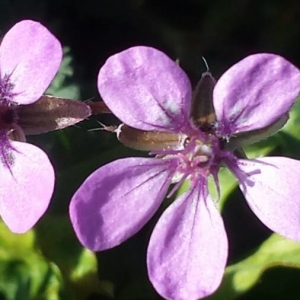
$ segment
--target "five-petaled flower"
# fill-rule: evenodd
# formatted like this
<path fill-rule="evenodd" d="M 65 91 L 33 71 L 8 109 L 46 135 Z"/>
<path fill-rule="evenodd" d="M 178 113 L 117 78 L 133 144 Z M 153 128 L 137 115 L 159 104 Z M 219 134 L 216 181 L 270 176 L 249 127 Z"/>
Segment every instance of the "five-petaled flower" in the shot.
<path fill-rule="evenodd" d="M 1 163 L 0 170 L 1 183 L 0 194 L 0 215 L 8 227 L 15 233 L 23 233 L 30 229 L 44 213 L 48 206 L 53 193 L 55 177 L 53 168 L 46 154 L 40 149 L 33 145 L 24 142 L 24 133 L 18 124 L 19 115 L 18 111 L 23 105 L 29 106 L 40 98 L 56 74 L 62 59 L 62 49 L 58 40 L 41 24 L 30 20 L 24 20 L 13 26 L 3 38 L 0 48 L 0 159 Z"/>
<path fill-rule="evenodd" d="M 274 231 L 289 238 L 300 241 L 300 198 L 295 195 L 300 195 L 300 162 L 284 157 L 268 157 L 249 160 L 239 154 L 238 147 L 249 141 L 259 140 L 267 134 L 274 133 L 286 122 L 288 113 L 299 93 L 300 87 L 300 71 L 280 56 L 272 54 L 256 54 L 247 57 L 227 70 L 216 83 L 209 72 L 204 73 L 193 95 L 190 83 L 186 75 L 178 65 L 160 51 L 146 47 L 134 47 L 110 57 L 99 72 L 98 83 L 99 92 L 109 108 L 124 124 L 117 131 L 119 140 L 127 145 L 140 150 L 148 150 L 157 156 L 153 158 L 126 158 L 117 160 L 100 168 L 90 175 L 73 196 L 70 206 L 70 217 L 77 236 L 83 245 L 95 251 L 104 250 L 118 245 L 139 231 L 154 214 L 167 194 L 169 185 L 176 180 L 175 189 L 185 180 L 190 180 L 189 189 L 171 204 L 161 216 L 151 236 L 147 253 L 147 262 L 149 278 L 160 295 L 167 299 L 184 300 L 198 299 L 213 293 L 220 284 L 226 263 L 228 251 L 228 243 L 222 219 L 218 210 L 208 193 L 207 182 L 209 176 L 213 176 L 218 187 L 218 172 L 221 166 L 227 166 L 237 178 L 241 189 L 251 209 L 264 224 Z"/>

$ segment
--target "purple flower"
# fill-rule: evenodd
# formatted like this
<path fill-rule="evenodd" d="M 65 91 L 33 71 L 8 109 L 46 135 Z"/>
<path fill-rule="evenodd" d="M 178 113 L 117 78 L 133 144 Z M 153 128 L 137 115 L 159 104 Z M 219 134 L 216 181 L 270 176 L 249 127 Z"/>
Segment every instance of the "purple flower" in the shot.
<path fill-rule="evenodd" d="M 189 80 L 180 67 L 160 51 L 146 47 L 135 47 L 110 57 L 100 71 L 98 79 L 98 88 L 103 99 L 111 111 L 124 123 L 117 131 L 119 140 L 125 144 L 137 149 L 152 151 L 156 158 L 126 158 L 117 160 L 100 168 L 90 175 L 73 196 L 70 206 L 70 217 L 77 236 L 83 245 L 95 251 L 104 250 L 118 245 L 140 230 L 155 213 L 165 197 L 172 182 L 177 182 L 175 189 L 187 178 L 190 183 L 189 189 L 171 204 L 161 216 L 151 236 L 147 253 L 148 276 L 160 295 L 167 299 L 180 300 L 198 299 L 213 293 L 221 282 L 228 254 L 228 243 L 222 219 L 215 204 L 208 194 L 207 179 L 212 174 L 218 188 L 217 174 L 221 166 L 226 166 L 236 175 L 241 189 L 252 210 L 264 224 L 276 232 L 294 240 L 300 240 L 300 162 L 285 157 L 268 157 L 249 160 L 240 158 L 238 148 L 247 142 L 246 133 L 255 141 L 265 137 L 264 129 L 270 134 L 281 128 L 287 119 L 287 114 L 299 93 L 300 85 L 300 71 L 282 57 L 271 54 L 259 54 L 248 56 L 225 72 L 216 84 L 209 71 L 204 73 L 193 95 Z"/>
<path fill-rule="evenodd" d="M 60 43 L 46 28 L 39 23 L 25 19 L 13 26 L 3 38 L 0 48 L 0 159 L 1 163 L 0 172 L 1 181 L 0 198 L 0 213 L 2 218 L 11 231 L 18 233 L 23 233 L 30 229 L 44 213 L 48 206 L 53 192 L 55 179 L 53 168 L 46 154 L 40 149 L 35 146 L 19 141 L 24 139 L 24 134 L 18 123 L 18 109 L 23 105 L 29 105 L 37 101 L 42 95 L 52 80 L 58 70 L 62 57 L 62 51 Z"/>

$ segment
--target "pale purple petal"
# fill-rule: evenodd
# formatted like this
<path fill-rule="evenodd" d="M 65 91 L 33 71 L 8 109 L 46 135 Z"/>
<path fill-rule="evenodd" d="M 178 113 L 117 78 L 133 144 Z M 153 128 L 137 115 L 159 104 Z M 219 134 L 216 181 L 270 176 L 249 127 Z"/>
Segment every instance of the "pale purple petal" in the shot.
<path fill-rule="evenodd" d="M 14 86 L 12 91 L 15 95 L 13 101 L 19 104 L 28 104 L 34 102 L 40 98 L 51 82 L 58 70 L 62 57 L 62 49 L 59 42 L 44 26 L 37 22 L 26 20 L 18 23 L 10 29 L 4 37 L 0 49 L 0 68 L 1 79 L 5 76 L 10 76 L 10 81 Z"/>
<path fill-rule="evenodd" d="M 233 170 L 239 178 L 240 182 L 240 186 L 249 205 L 252 210 L 263 223 L 272 230 L 284 236 L 294 240 L 300 241 L 300 165 L 300 161 L 295 160 L 283 157 L 267 157 L 251 160 L 240 160 L 238 165 L 239 169 L 246 173 L 242 174 L 239 170 Z M 250 177 L 245 177 L 247 173 Z"/>
<path fill-rule="evenodd" d="M 163 53 L 153 48 L 140 46 L 131 48 L 115 55 L 111 56 L 100 70 L 98 78 L 98 87 L 100 94 L 107 105 L 116 116 L 126 124 L 132 127 L 144 130 L 172 131 L 179 132 L 184 131 L 186 127 L 189 123 L 188 119 L 190 111 L 192 90 L 188 77 L 178 65 Z"/>
<path fill-rule="evenodd" d="M 210 197 L 204 198 L 202 195 L 201 187 L 196 187 L 180 196 L 162 215 L 153 231 L 148 248 L 147 259 L 149 277 L 156 290 L 160 295 L 166 299 L 175 300 L 194 300 L 202 298 L 213 293 L 218 287 L 222 279 L 226 263 L 228 251 L 228 245 L 227 238 L 222 219 L 218 210 Z"/>
<path fill-rule="evenodd" d="M 0 168 L 0 178 L 3 183 L 0 190 L 0 214 L 3 220 L 13 233 L 23 233 L 31 229 L 47 209 L 54 189 L 54 185 L 55 177 L 53 168 L 47 156 L 42 150 L 37 147 L 27 143 L 16 142 L 12 142 L 12 146 L 15 150 L 12 151 L 12 164 L 10 169 L 3 165 Z"/>
<path fill-rule="evenodd" d="M 256 54 L 247 57 L 233 66 L 221 76 L 215 87 L 213 95 L 215 110 L 221 133 L 228 136 L 240 132 L 248 131 L 263 128 L 275 122 L 283 115 L 288 112 L 299 94 L 300 88 L 300 71 L 285 59 L 277 55 L 271 54 Z"/>
<path fill-rule="evenodd" d="M 71 200 L 70 209 L 70 218 L 78 238 L 83 245 L 92 250 L 97 251 L 104 250 L 115 246 L 121 243 L 140 230 L 153 215 L 161 203 L 169 187 L 174 171 L 170 161 L 166 160 L 151 158 L 125 158 L 110 163 L 100 168 L 89 176 L 77 191 Z"/>

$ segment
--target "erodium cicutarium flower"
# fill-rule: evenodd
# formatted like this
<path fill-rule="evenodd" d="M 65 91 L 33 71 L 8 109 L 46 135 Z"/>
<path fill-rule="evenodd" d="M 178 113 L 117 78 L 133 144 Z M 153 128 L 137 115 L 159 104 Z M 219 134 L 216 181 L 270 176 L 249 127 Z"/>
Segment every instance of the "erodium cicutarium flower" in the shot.
<path fill-rule="evenodd" d="M 151 236 L 147 253 L 148 274 L 153 286 L 163 298 L 175 300 L 189 300 L 202 298 L 214 292 L 221 282 L 228 254 L 228 243 L 222 219 L 218 210 L 208 193 L 207 182 L 209 176 L 213 176 L 218 187 L 217 173 L 222 166 L 229 168 L 236 177 L 249 206 L 261 221 L 272 230 L 286 237 L 300 241 L 300 162 L 285 157 L 269 157 L 246 160 L 237 148 L 244 143 L 261 139 L 267 134 L 274 133 L 286 122 L 288 113 L 299 93 L 300 85 L 300 71 L 280 56 L 271 54 L 259 54 L 248 56 L 225 72 L 216 83 L 209 71 L 204 73 L 194 93 L 186 75 L 179 66 L 160 51 L 146 47 L 135 47 L 110 57 L 100 71 L 98 79 L 99 92 L 108 107 L 124 124 L 118 128 L 117 134 L 120 141 L 133 148 L 151 151 L 153 158 L 126 158 L 117 160 L 100 168 L 90 175 L 73 196 L 70 206 L 70 217 L 77 236 L 83 245 L 95 251 L 104 250 L 118 245 L 140 230 L 156 211 L 167 194 L 170 184 L 176 182 L 175 189 L 185 180 L 190 180 L 189 189 L 171 204 L 161 216 Z"/>
<path fill-rule="evenodd" d="M 1 186 L 0 191 L 0 215 L 8 227 L 15 233 L 23 233 L 30 229 L 44 213 L 48 206 L 53 192 L 55 179 L 53 168 L 46 154 L 36 146 L 24 142 L 16 141 L 15 137 L 24 135 L 18 124 L 18 110 L 21 105 L 29 105 L 37 101 L 49 85 L 58 70 L 62 57 L 62 48 L 57 39 L 41 24 L 30 20 L 24 20 L 13 26 L 3 38 L 0 47 L 0 165 Z"/>

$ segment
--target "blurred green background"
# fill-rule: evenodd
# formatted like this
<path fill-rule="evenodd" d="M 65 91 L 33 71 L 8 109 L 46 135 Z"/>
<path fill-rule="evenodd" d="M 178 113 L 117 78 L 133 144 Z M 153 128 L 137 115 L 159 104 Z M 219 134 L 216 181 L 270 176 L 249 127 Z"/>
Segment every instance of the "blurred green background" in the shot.
<path fill-rule="evenodd" d="M 162 50 L 174 59 L 178 59 L 194 85 L 205 69 L 201 56 L 205 57 L 216 79 L 233 64 L 251 53 L 270 52 L 280 54 L 300 68 L 300 6 L 298 1 L 266 0 L 219 1 L 109 0 L 0 0 L 0 28 L 2 36 L 15 23 L 23 19 L 32 19 L 40 21 L 54 33 L 64 46 L 65 57 L 59 73 L 47 93 L 75 99 L 96 101 L 100 99 L 96 85 L 98 71 L 108 57 L 131 46 L 140 45 L 152 46 Z M 114 135 L 107 132 L 88 130 L 100 127 L 97 120 L 109 125 L 117 120 L 104 115 L 93 117 L 71 128 L 39 136 L 28 137 L 29 141 L 43 148 L 49 155 L 55 167 L 57 176 L 56 190 L 49 210 L 33 230 L 23 235 L 14 235 L 7 230 L 4 224 L 0 223 L 0 299 L 15 300 L 43 299 L 47 300 L 66 299 L 85 299 L 150 300 L 160 299 L 147 279 L 145 252 L 151 231 L 163 208 L 155 216 L 141 232 L 120 246 L 108 251 L 96 254 L 82 248 L 74 235 L 68 217 L 68 207 L 71 196 L 88 174 L 102 165 L 119 157 L 147 155 L 126 148 L 118 143 Z M 272 234 L 264 225 L 260 223 L 248 208 L 232 177 L 225 171 L 221 171 L 222 208 L 230 244 L 228 267 L 219 291 L 208 299 L 300 299 L 300 245 Z M 266 154 L 287 156 L 300 159 L 300 104 L 296 103 L 291 113 L 291 120 L 284 129 L 269 139 L 247 149 L 247 154 L 252 157 Z"/>

